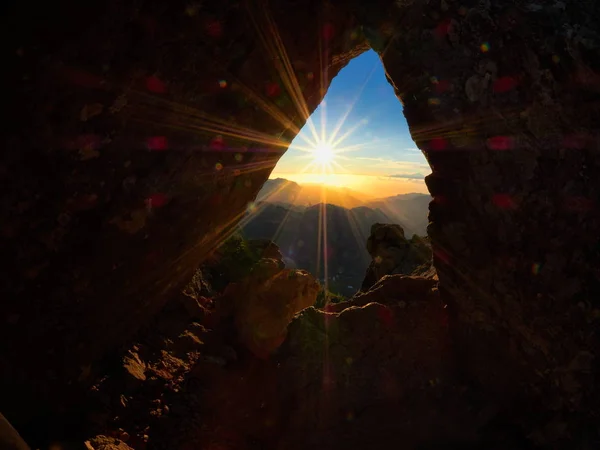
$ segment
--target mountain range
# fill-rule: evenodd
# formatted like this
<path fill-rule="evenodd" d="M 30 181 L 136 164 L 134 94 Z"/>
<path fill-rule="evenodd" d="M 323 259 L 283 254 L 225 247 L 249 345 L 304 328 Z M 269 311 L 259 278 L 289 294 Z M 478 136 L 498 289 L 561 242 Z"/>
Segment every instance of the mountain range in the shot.
<path fill-rule="evenodd" d="M 267 180 L 257 197 L 257 201 L 268 201 L 269 203 L 300 206 L 305 207 L 320 203 L 327 203 L 337 205 L 346 208 L 352 208 L 365 205 L 368 200 L 368 196 L 344 187 L 338 187 L 315 184 L 301 184 L 281 178 Z"/>
<path fill-rule="evenodd" d="M 361 285 L 371 258 L 366 249 L 366 245 L 373 223 L 393 223 L 401 225 L 407 237 L 416 234 L 420 236 L 426 235 L 428 208 L 431 197 L 425 194 L 406 194 L 380 199 L 366 199 L 358 193 L 346 188 L 325 187 L 321 196 L 321 186 L 305 186 L 283 179 L 268 180 L 258 195 L 255 205 L 247 213 L 241 224 L 241 234 L 248 239 L 270 239 L 278 245 L 288 266 L 308 270 L 323 282 L 327 278 L 329 290 L 347 296 L 353 295 Z M 322 197 L 326 202 L 320 202 Z"/>
<path fill-rule="evenodd" d="M 429 203 L 432 199 L 430 195 L 421 193 L 410 193 L 376 199 L 348 188 L 310 184 L 301 184 L 281 178 L 267 180 L 257 197 L 256 201 L 260 203 L 267 203 L 280 205 L 286 208 L 300 211 L 311 206 L 322 203 L 336 205 L 348 209 L 363 207 L 378 211 L 386 217 L 387 223 L 395 223 L 402 226 L 407 236 L 415 234 L 422 236 L 427 235 L 428 215 L 428 209 Z"/>

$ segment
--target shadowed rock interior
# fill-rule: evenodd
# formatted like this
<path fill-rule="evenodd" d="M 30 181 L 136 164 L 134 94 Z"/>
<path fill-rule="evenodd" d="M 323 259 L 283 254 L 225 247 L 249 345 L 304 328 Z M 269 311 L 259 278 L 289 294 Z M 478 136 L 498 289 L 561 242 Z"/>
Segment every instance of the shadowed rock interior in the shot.
<path fill-rule="evenodd" d="M 33 7 L 29 3 L 7 4 L 3 16 L 6 91 L 0 162 L 1 204 L 0 250 L 4 263 L 0 278 L 0 410 L 27 439 L 45 440 L 85 430 L 90 390 L 103 379 L 114 356 L 127 349 L 156 321 L 218 244 L 228 236 L 295 135 L 321 101 L 332 79 L 348 61 L 370 48 L 377 51 L 403 108 L 414 141 L 425 155 L 433 172 L 425 179 L 432 197 L 428 230 L 439 289 L 407 314 L 378 300 L 333 313 L 308 308 L 293 320 L 281 350 L 287 363 L 244 361 L 235 370 L 243 371 L 276 398 L 283 417 L 261 447 L 237 441 L 230 448 L 335 448 L 335 442 L 356 442 L 368 447 L 366 436 L 386 436 L 389 417 L 405 418 L 406 448 L 416 448 L 434 428 L 445 442 L 476 442 L 479 426 L 502 428 L 508 419 L 531 443 L 552 448 L 593 448 L 598 445 L 598 321 L 600 317 L 600 212 L 599 149 L 600 37 L 596 29 L 600 8 L 596 2 L 406 0 L 342 1 L 300 0 L 76 2 L 63 0 Z M 359 364 L 357 389 L 333 390 L 331 403 L 321 404 L 328 380 L 317 352 L 329 347 L 332 367 L 346 368 L 340 343 L 353 361 L 385 355 Z M 237 392 L 206 368 L 214 390 L 206 399 L 186 398 L 196 408 L 221 402 L 227 417 L 237 399 L 219 397 L 219 388 Z M 356 404 L 364 405 L 361 426 L 340 427 L 330 405 L 344 405 L 357 418 Z M 465 396 L 472 390 L 500 412 L 473 418 Z M 345 339 L 323 342 L 304 335 L 330 321 Z M 149 371 L 144 358 L 131 356 L 129 375 Z M 206 365 L 188 352 L 182 361 L 197 373 Z M 381 384 L 367 387 L 371 365 L 380 365 Z M 176 372 L 181 365 L 158 351 L 156 359 Z M 365 403 L 383 396 L 384 385 L 392 393 L 372 411 Z M 168 424 L 189 424 L 190 415 L 174 413 Z M 435 381 L 426 393 L 414 373 Z M 471 424 L 453 436 L 453 420 Z M 437 402 L 443 403 L 435 417 L 426 412 Z M 289 395 L 276 384 L 275 379 L 290 385 Z M 69 431 L 67 416 L 81 419 Z M 255 405 L 240 394 L 239 405 Z M 386 448 L 382 440 L 369 448 Z"/>

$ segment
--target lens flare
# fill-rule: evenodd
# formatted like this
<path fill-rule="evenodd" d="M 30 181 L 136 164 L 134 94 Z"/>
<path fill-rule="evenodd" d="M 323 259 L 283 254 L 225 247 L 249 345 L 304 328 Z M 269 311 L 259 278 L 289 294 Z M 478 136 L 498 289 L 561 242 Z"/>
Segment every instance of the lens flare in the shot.
<path fill-rule="evenodd" d="M 318 164 L 323 165 L 327 165 L 333 162 L 335 155 L 334 149 L 330 144 L 326 143 L 320 143 L 314 148 L 313 155 L 314 161 Z"/>

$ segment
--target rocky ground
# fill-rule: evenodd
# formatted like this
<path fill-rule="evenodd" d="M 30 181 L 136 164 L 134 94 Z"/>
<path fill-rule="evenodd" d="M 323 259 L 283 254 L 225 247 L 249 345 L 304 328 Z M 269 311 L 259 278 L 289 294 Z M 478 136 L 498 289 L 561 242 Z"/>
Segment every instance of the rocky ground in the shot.
<path fill-rule="evenodd" d="M 209 263 L 200 269 L 185 291 L 170 301 L 152 324 L 136 335 L 135 341 L 106 360 L 105 373 L 93 387 L 76 423 L 65 416 L 27 437 L 35 448 L 46 448 L 50 441 L 59 449 L 113 450 L 196 449 L 222 450 L 281 449 L 465 449 L 469 448 L 506 449 L 530 448 L 510 418 L 510 406 L 488 401 L 476 387 L 461 379 L 449 333 L 447 311 L 438 294 L 435 273 L 424 276 L 386 275 L 370 288 L 347 301 L 319 309 L 313 308 L 319 286 L 309 273 L 284 268 L 278 249 L 268 242 L 252 242 L 242 247 L 256 258 L 246 272 L 232 269 L 226 255 L 217 253 Z M 240 261 L 240 243 L 236 240 L 235 259 Z M 217 292 L 208 280 L 227 287 Z"/>

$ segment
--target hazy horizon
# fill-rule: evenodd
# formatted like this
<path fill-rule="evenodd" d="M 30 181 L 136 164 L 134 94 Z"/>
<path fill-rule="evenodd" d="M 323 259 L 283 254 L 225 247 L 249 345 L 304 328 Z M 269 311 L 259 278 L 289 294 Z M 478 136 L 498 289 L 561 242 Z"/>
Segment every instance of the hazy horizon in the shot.
<path fill-rule="evenodd" d="M 300 173 L 291 173 L 273 172 L 269 179 L 275 179 L 280 178 L 295 182 L 301 185 L 311 184 L 312 185 L 321 185 L 342 188 L 347 188 L 355 192 L 374 198 L 390 197 L 396 195 L 412 193 L 430 194 L 423 180 L 415 179 L 407 179 L 373 175 L 349 174 L 328 174 L 308 173 L 304 174 Z"/>
<path fill-rule="evenodd" d="M 280 177 L 269 179 L 270 182 L 283 179 L 284 183 L 272 184 L 268 183 L 264 185 L 257 197 L 257 202 L 263 202 L 294 205 L 295 206 L 310 206 L 322 203 L 335 205 L 350 209 L 361 206 L 373 207 L 373 203 L 385 202 L 388 208 L 394 209 L 393 204 L 399 197 L 414 195 L 429 197 L 429 194 L 415 191 L 389 196 L 381 196 L 379 191 L 373 195 L 359 191 L 345 185 L 331 185 L 327 184 L 295 181 Z"/>
<path fill-rule="evenodd" d="M 387 79 L 379 57 L 374 51 L 368 51 L 351 61 L 333 80 L 324 99 L 294 140 L 271 174 L 270 179 L 283 178 L 300 183 L 322 184 L 329 186 L 346 187 L 369 196 L 384 197 L 413 192 L 429 194 L 423 179 L 431 171 L 426 160 L 411 138 L 401 105 Z"/>

